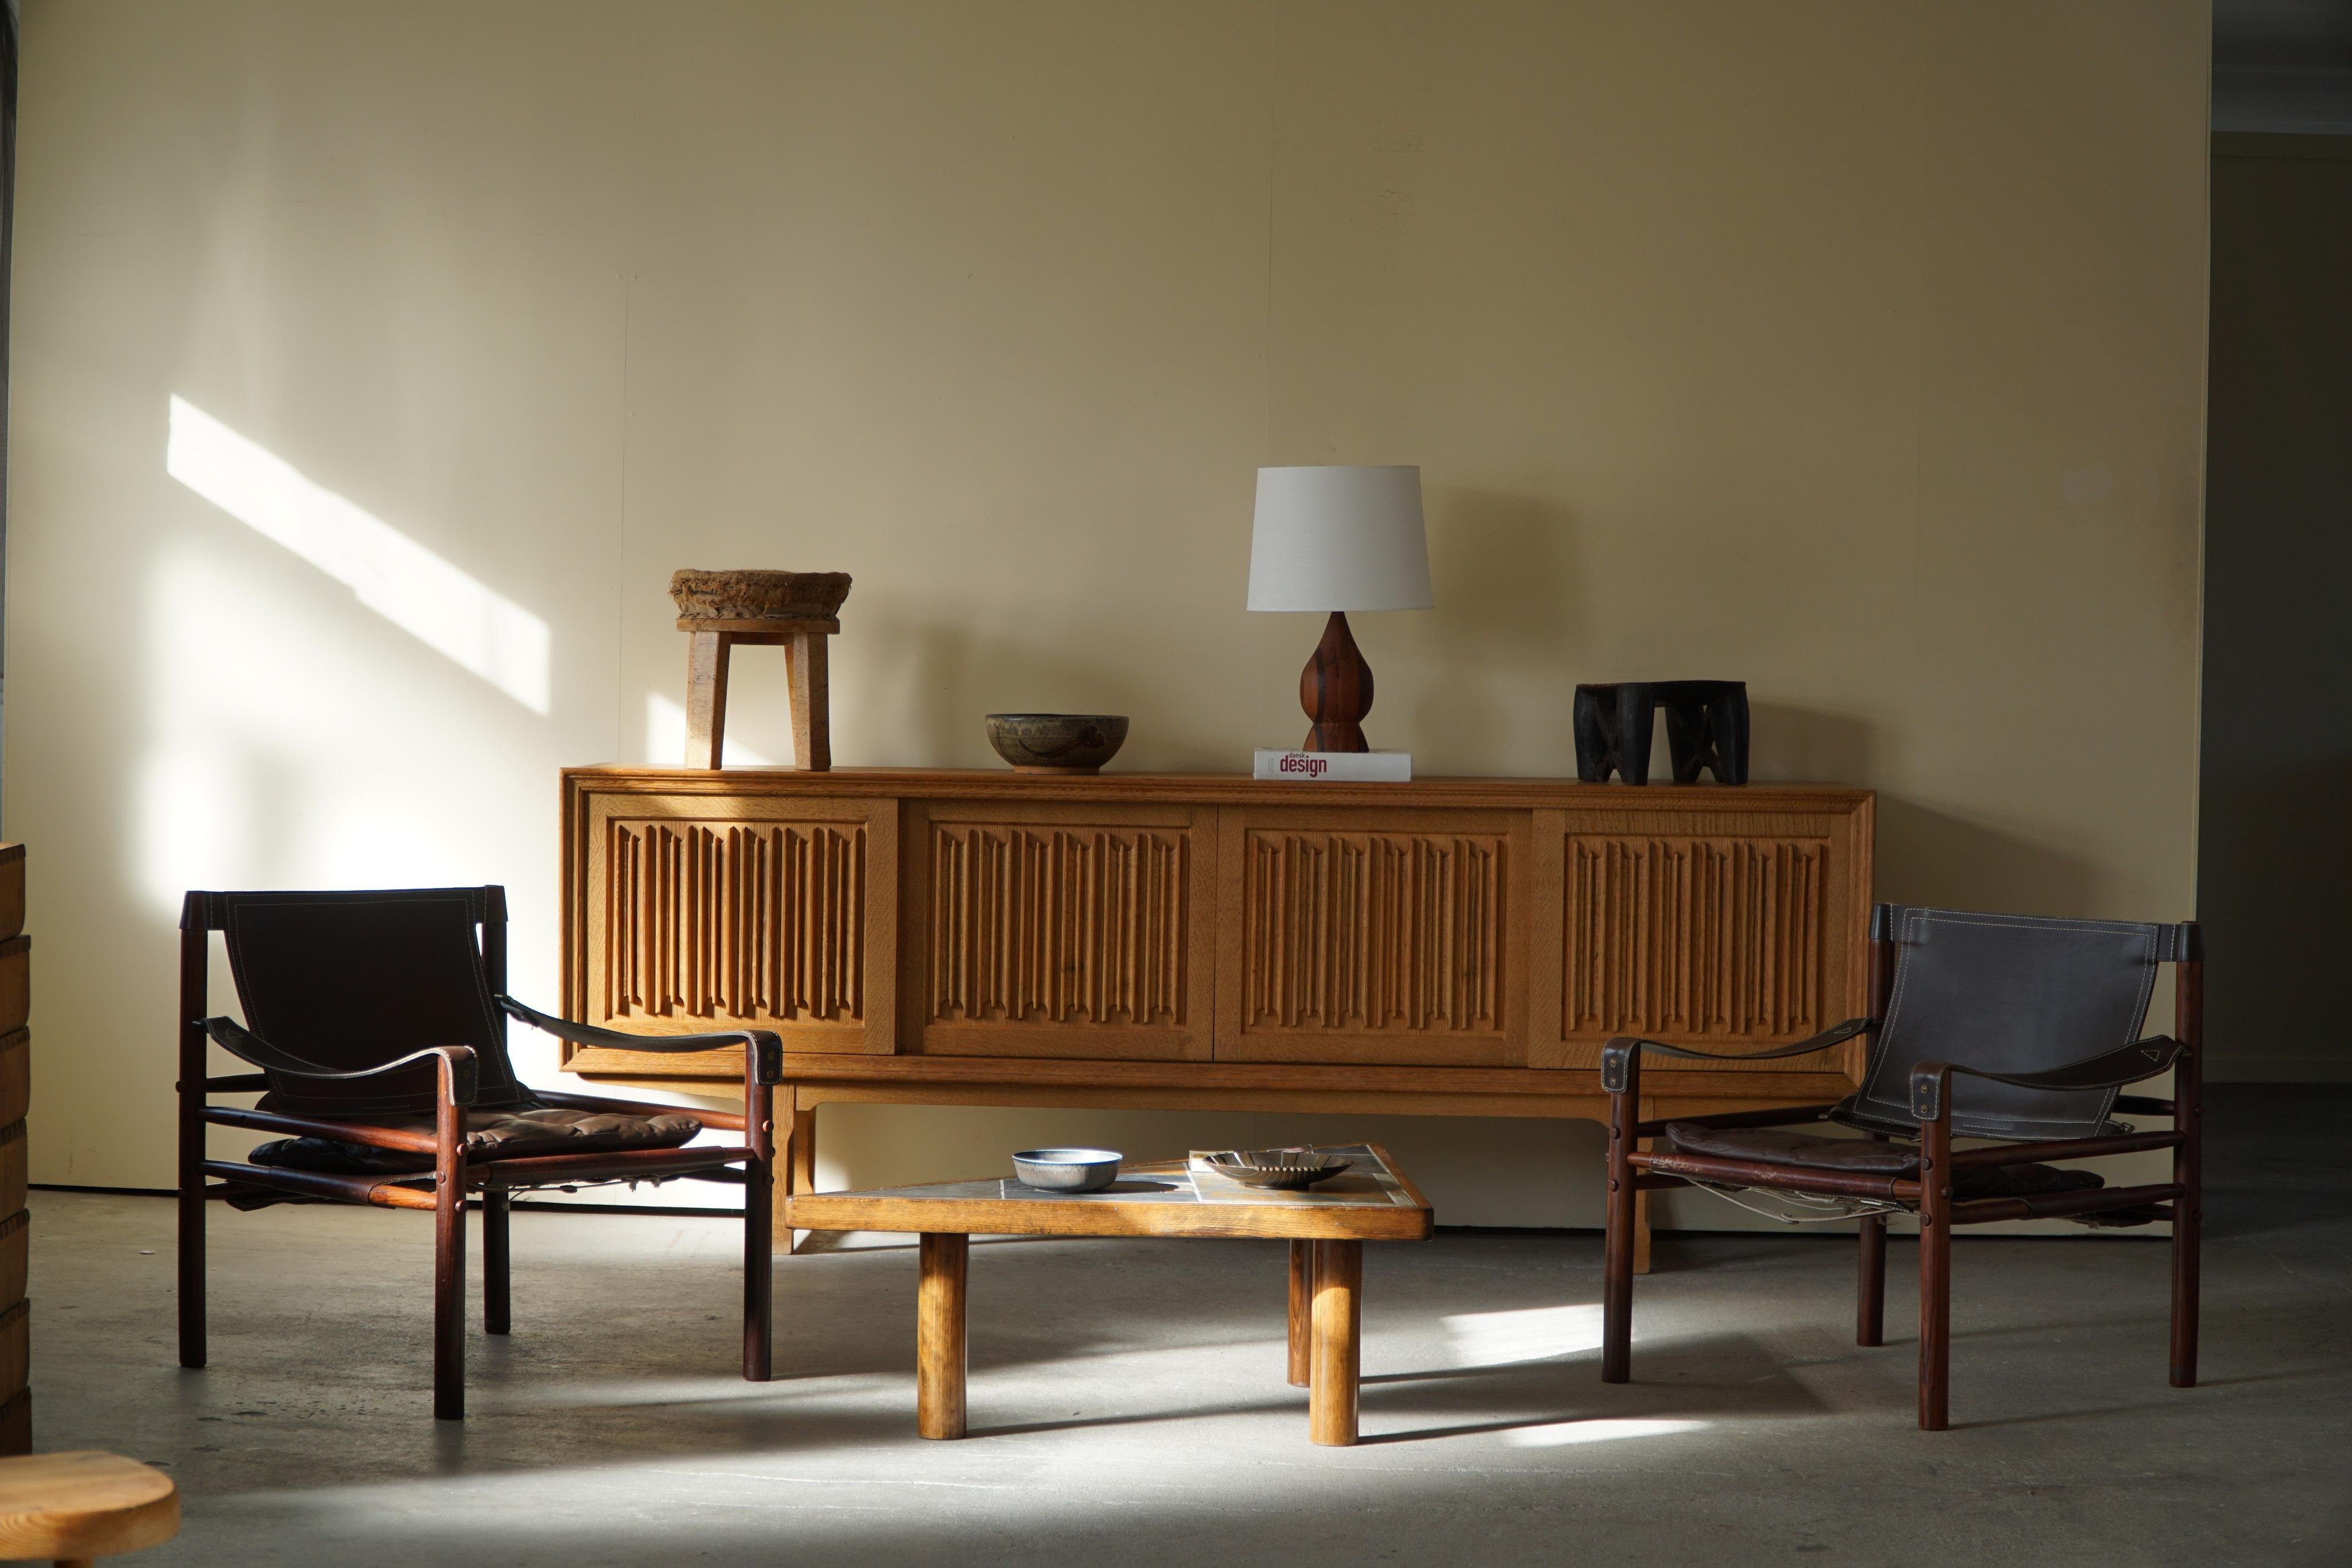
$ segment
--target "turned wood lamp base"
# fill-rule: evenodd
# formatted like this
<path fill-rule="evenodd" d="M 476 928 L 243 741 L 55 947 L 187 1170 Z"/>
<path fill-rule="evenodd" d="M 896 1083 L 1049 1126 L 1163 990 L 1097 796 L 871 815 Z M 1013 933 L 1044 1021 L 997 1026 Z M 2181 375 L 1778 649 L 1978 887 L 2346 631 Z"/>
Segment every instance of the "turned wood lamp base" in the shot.
<path fill-rule="evenodd" d="M 1360 723 L 1374 703 L 1373 675 L 1352 636 L 1344 611 L 1331 612 L 1319 644 L 1301 673 L 1300 695 L 1303 708 L 1313 723 L 1301 749 L 1312 752 L 1363 752 L 1370 750 Z"/>

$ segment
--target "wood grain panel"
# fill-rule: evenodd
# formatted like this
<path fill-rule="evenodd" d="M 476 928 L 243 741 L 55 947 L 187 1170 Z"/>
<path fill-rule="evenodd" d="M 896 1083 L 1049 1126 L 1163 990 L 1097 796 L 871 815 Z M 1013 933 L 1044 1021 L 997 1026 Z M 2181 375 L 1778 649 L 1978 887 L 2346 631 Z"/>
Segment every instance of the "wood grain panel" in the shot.
<path fill-rule="evenodd" d="M 29 1302 L 21 1300 L 0 1311 L 0 1396 L 12 1397 L 27 1387 L 29 1365 Z"/>
<path fill-rule="evenodd" d="M 13 1305 L 26 1297 L 28 1274 L 28 1244 L 29 1213 L 20 1210 L 0 1221 L 0 1306 Z"/>
<path fill-rule="evenodd" d="M 1208 1054 L 1213 956 L 1203 924 L 1215 844 L 1187 811 L 1105 812 L 1099 821 L 1068 810 L 1056 821 L 1017 811 L 975 812 L 941 801 L 916 808 L 921 824 L 908 823 L 908 904 L 924 922 L 914 936 L 907 1012 L 919 1022 L 921 1051 L 937 1053 L 1173 1058 Z"/>
<path fill-rule="evenodd" d="M 12 1031 L 24 1027 L 29 1015 L 29 948 L 32 939 L 29 935 L 19 935 L 0 942 L 0 1030 Z"/>
<path fill-rule="evenodd" d="M 927 1022 L 999 1021 L 1065 1024 L 1184 1025 L 1188 1020 L 1191 847 L 1185 836 L 1150 830 L 936 823 L 930 841 Z"/>
<path fill-rule="evenodd" d="M 1505 843 L 1500 835 L 1448 837 L 1394 834 L 1259 831 L 1246 838 L 1244 1028 L 1499 1031 L 1503 962 Z"/>
<path fill-rule="evenodd" d="M 1864 792 L 1811 786 L 1587 786 L 1556 779 L 1447 779 L 1327 788 L 1201 776 L 1045 777 L 996 771 L 585 768 L 566 772 L 564 987 L 573 1016 L 660 1033 L 747 1021 L 778 1029 L 809 1070 L 845 1052 L 955 1083 L 992 1103 L 1067 1086 L 1065 1069 L 1114 1103 L 1123 1071 L 1160 1064 L 1296 1072 L 1247 1096 L 1372 1092 L 1361 1073 L 1593 1068 L 1610 1034 L 1635 1031 L 1729 1053 L 1792 1040 L 1866 1009 L 1865 921 L 1871 890 L 1872 799 Z M 1857 1071 L 1859 1046 L 1748 1068 L 1654 1063 L 1699 1085 L 1766 1076 L 1758 1097 L 1821 1099 L 1820 1082 Z M 1387 1096 L 1430 1110 L 1528 1097 L 1564 1106 L 1592 1091 L 1532 1077 L 1487 1094 L 1463 1077 Z M 685 1081 L 740 1071 L 730 1051 L 680 1059 L 602 1051 L 567 1057 L 595 1074 Z M 1009 1078 L 965 1083 L 994 1057 Z M 1244 1090 L 1201 1082 L 1202 1103 Z"/>
<path fill-rule="evenodd" d="M 0 1214 L 14 1213 L 26 1207 L 27 1187 L 27 1149 L 25 1123 L 21 1120 L 0 1129 Z"/>
<path fill-rule="evenodd" d="M 0 844 L 0 940 L 15 937 L 23 931 L 26 905 L 25 846 L 21 843 Z"/>
<path fill-rule="evenodd" d="M 1627 1032 L 1777 1043 L 1800 1039 L 1825 1026 L 1822 1007 L 1826 844 L 1820 841 L 1570 837 L 1564 866 L 1568 955 L 1562 1022 L 1571 1037 Z"/>
<path fill-rule="evenodd" d="M 1559 1001 L 1560 1039 L 1595 1047 L 1615 1033 L 1638 1034 L 1681 1043 L 1759 1046 L 1800 1040 L 1846 1016 L 1832 985 L 1830 937 L 1845 918 L 1833 905 L 1832 849 L 1828 838 L 1783 835 L 1759 837 L 1569 834 L 1561 863 L 1563 964 Z M 1788 1064 L 1759 1063 L 1751 1070 L 1816 1070 L 1813 1061 L 1789 1058 Z"/>
<path fill-rule="evenodd" d="M 1408 1060 L 1497 1063 L 1515 1060 L 1508 997 L 1524 957 L 1524 942 L 1515 942 L 1513 820 L 1498 815 L 1423 825 L 1293 821 L 1247 823 L 1226 834 L 1225 886 L 1238 900 L 1226 937 L 1236 972 L 1226 981 L 1235 999 L 1217 1049 L 1221 1060 Z"/>
<path fill-rule="evenodd" d="M 618 1024 L 642 1015 L 704 1019 L 858 1022 L 865 1017 L 866 835 L 863 827 L 774 823 L 679 823 L 621 821 L 610 823 L 604 1016 Z"/>
<path fill-rule="evenodd" d="M 580 825 L 584 856 L 575 873 L 585 893 L 577 914 L 586 938 L 577 1005 L 587 1020 L 646 1033 L 677 1033 L 735 1025 L 776 1029 L 803 1051 L 888 1050 L 896 1007 L 896 811 L 858 803 L 740 801 L 732 811 L 699 801 L 597 800 Z"/>
<path fill-rule="evenodd" d="M 0 1404 L 0 1456 L 29 1454 L 32 1448 L 30 1406 L 30 1390 L 26 1389 Z"/>
<path fill-rule="evenodd" d="M 20 1121 L 26 1113 L 29 1104 L 29 1030 L 19 1029 L 0 1036 L 0 1125 Z"/>

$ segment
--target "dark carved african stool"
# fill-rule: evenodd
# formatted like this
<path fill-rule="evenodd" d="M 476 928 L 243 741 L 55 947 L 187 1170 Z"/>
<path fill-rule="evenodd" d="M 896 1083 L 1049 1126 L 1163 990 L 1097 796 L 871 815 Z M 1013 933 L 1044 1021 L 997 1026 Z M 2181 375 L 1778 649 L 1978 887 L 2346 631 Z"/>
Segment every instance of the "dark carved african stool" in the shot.
<path fill-rule="evenodd" d="M 1711 769 L 1718 782 L 1736 785 L 1747 782 L 1748 761 L 1748 706 L 1744 681 L 1684 680 L 1680 681 L 1577 685 L 1573 716 L 1579 777 L 1583 782 L 1604 782 L 1613 769 L 1631 786 L 1647 783 L 1655 710 L 1664 708 L 1673 779 L 1679 783 L 1696 782 L 1702 768 Z"/>

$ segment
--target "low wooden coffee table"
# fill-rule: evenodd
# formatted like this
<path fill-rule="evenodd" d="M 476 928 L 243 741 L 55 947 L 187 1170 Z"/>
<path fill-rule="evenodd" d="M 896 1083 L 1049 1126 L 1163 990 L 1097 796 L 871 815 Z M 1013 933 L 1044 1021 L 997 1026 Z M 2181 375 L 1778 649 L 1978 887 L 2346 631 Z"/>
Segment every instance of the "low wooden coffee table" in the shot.
<path fill-rule="evenodd" d="M 1433 1229 L 1432 1207 L 1381 1146 L 1360 1144 L 1324 1150 L 1354 1159 L 1355 1167 L 1305 1192 L 1277 1192 L 1244 1186 L 1192 1160 L 1127 1166 L 1113 1186 L 1094 1194 L 1061 1194 L 1034 1190 L 1009 1177 L 850 1192 L 795 1195 L 784 1200 L 786 1218 L 793 1228 L 919 1233 L 918 1431 L 926 1438 L 961 1438 L 966 1432 L 968 1242 L 972 1234 L 1290 1239 L 1288 1339 L 1290 1384 L 1309 1388 L 1309 1438 L 1318 1445 L 1346 1446 L 1358 1441 L 1362 1241 L 1426 1239 Z"/>

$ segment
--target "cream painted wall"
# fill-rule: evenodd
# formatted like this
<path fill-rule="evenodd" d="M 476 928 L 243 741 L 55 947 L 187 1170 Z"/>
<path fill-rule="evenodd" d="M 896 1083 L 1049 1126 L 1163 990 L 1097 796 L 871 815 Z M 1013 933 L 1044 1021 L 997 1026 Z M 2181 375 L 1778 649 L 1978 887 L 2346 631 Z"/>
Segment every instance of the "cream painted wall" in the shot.
<path fill-rule="evenodd" d="M 1300 729 L 1294 688 L 1313 622 L 1241 610 L 1253 469 L 1263 462 L 1422 463 L 1439 609 L 1361 620 L 1381 692 L 1370 727 L 1431 772 L 1569 773 L 1575 680 L 1727 674 L 1751 683 L 1759 778 L 1845 779 L 1882 790 L 1882 897 L 2158 919 L 2192 911 L 2208 12 L 2186 0 L 1646 4 L 532 4 L 318 6 L 295 0 L 26 3 L 21 161 L 5 831 L 32 844 L 40 1074 L 32 1138 L 39 1181 L 168 1184 L 172 913 L 184 886 L 505 881 L 515 895 L 518 988 L 552 994 L 557 765 L 671 758 L 684 653 L 662 589 L 677 566 L 780 565 L 856 574 L 835 656 L 835 755 L 846 763 L 991 766 L 978 716 L 1001 707 L 1112 709 L 1135 716 L 1124 767 L 1227 771 Z M 543 714 L 479 678 L 166 472 L 167 408 L 179 396 L 546 625 L 552 679 Z M 1212 1136 L 1346 1133 L 1270 1118 L 854 1111 L 829 1124 L 828 1176 L 859 1181 L 956 1174 L 1045 1133 L 1164 1149 Z M 1583 1126 L 1385 1124 L 1451 1221 L 1592 1224 L 1598 1143 Z M 731 723 L 741 748 L 787 758 L 780 665 L 742 661 Z"/>

